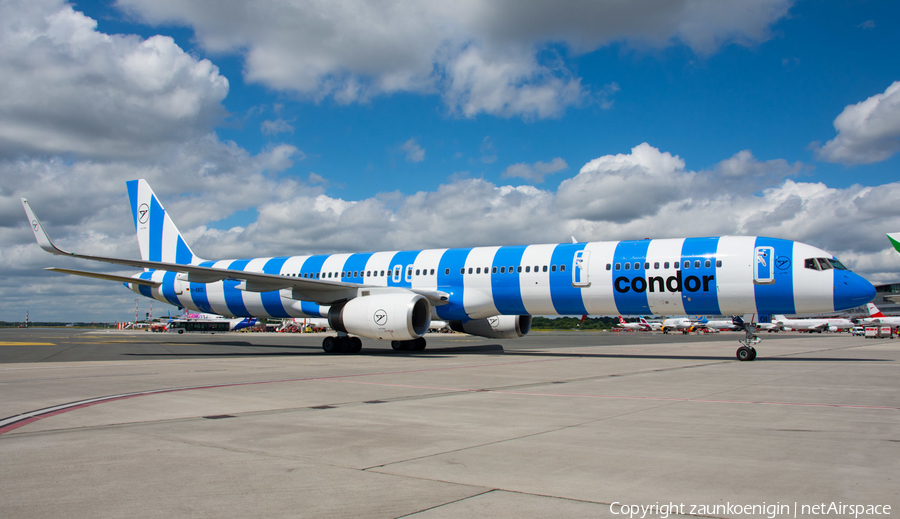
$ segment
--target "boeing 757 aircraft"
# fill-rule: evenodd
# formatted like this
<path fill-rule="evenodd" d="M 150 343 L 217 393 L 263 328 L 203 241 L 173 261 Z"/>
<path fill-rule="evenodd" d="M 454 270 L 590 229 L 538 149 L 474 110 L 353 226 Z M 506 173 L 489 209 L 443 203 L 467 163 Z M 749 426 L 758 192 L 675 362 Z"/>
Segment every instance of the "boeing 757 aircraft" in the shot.
<path fill-rule="evenodd" d="M 139 294 L 191 310 L 228 316 L 265 318 L 326 317 L 338 336 L 323 339 L 323 349 L 330 353 L 358 353 L 362 344 L 357 336 L 390 340 L 396 350 L 422 350 L 431 318 L 449 321 L 452 329 L 487 338 L 519 338 L 529 332 L 532 315 L 750 314 L 737 356 L 742 361 L 756 358 L 756 314 L 834 312 L 866 304 L 875 297 L 874 287 L 823 250 L 795 241 L 761 237 L 716 237 L 460 248 L 218 260 L 205 260 L 194 254 L 144 179 L 126 182 L 141 255 L 141 260 L 104 257 L 63 251 L 53 244 L 26 199 L 21 199 L 39 246 L 54 254 L 145 269 L 130 277 L 58 268 L 48 270 L 121 282 Z"/>

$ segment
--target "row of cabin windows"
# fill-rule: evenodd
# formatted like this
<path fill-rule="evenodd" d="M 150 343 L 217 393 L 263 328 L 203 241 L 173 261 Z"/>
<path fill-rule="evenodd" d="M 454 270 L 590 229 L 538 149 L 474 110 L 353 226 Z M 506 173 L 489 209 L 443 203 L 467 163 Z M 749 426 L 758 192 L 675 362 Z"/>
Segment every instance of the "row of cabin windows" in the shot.
<path fill-rule="evenodd" d="M 480 267 L 469 267 L 468 269 L 464 267 L 460 269 L 460 274 L 465 275 L 467 270 L 469 274 L 490 274 L 522 273 L 524 268 L 524 273 L 555 272 L 566 272 L 566 265 L 553 265 L 533 266 L 528 266 L 518 266 L 484 267 L 483 269 Z M 450 274 L 450 269 L 445 269 L 445 274 Z"/>
<path fill-rule="evenodd" d="M 532 266 L 486 267 L 468 267 L 468 274 L 474 274 L 491 273 L 495 274 L 516 273 L 529 273 L 566 271 L 566 265 Z M 383 277 L 391 275 L 391 270 L 374 271 L 354 271 L 319 273 L 300 273 L 290 274 L 290 276 L 314 279 L 341 278 L 346 277 Z M 615 263 L 615 270 L 637 270 L 641 268 L 641 262 Z M 693 260 L 693 268 L 701 268 L 701 264 L 706 268 L 711 268 L 711 260 Z M 673 261 L 672 265 L 676 270 L 682 267 L 686 269 L 691 268 L 691 260 L 686 260 L 682 263 Z M 415 269 L 415 276 L 428 275 L 435 275 L 435 269 Z M 815 268 L 812 263 L 815 259 L 807 261 L 806 268 Z M 650 262 L 643 262 L 643 269 L 650 270 Z M 662 262 L 662 268 L 670 269 L 670 262 Z M 653 262 L 653 269 L 660 269 L 660 262 Z M 407 271 L 407 277 L 413 277 L 413 271 L 410 267 Z M 722 268 L 722 260 L 716 260 L 716 267 Z M 464 267 L 460 269 L 460 275 L 465 275 L 467 269 Z M 608 263 L 605 270 L 612 270 L 614 265 Z M 446 268 L 445 274 L 450 275 L 450 269 Z M 827 262 L 838 262 L 835 260 L 823 260 Z M 830 268 L 830 266 L 821 266 L 821 269 Z"/>
<path fill-rule="evenodd" d="M 641 268 L 641 262 L 627 262 L 625 263 L 615 263 L 615 270 L 631 270 L 633 264 L 633 269 L 638 270 Z M 703 261 L 699 260 L 693 260 L 693 268 L 701 268 L 701 263 L 704 268 L 710 268 L 712 264 L 711 260 L 707 259 Z M 683 263 L 683 268 L 687 269 L 691 268 L 691 261 L 686 259 Z M 677 261 L 672 263 L 675 269 L 681 268 L 682 263 Z M 650 269 L 650 262 L 644 262 L 642 267 L 646 270 Z M 670 262 L 667 261 L 662 264 L 664 269 L 670 269 Z M 660 262 L 653 262 L 653 269 L 660 269 Z M 722 260 L 716 260 L 716 267 L 718 268 L 722 267 Z M 612 270 L 613 265 L 608 263 L 606 265 L 606 270 Z"/>
<path fill-rule="evenodd" d="M 518 266 L 484 267 L 468 268 L 468 273 L 471 274 L 494 273 L 492 274 L 519 273 L 523 272 L 528 273 L 567 271 L 565 265 L 549 265 L 551 266 Z M 289 276 L 313 279 L 321 279 L 351 277 L 382 277 L 391 275 L 392 271 L 380 270 L 382 271 L 349 271 L 337 273 L 300 273 L 288 274 Z M 415 269 L 415 276 L 428 275 L 435 275 L 435 269 Z M 407 269 L 407 277 L 413 277 L 413 269 Z M 460 269 L 460 275 L 466 274 L 466 267 Z M 450 269 L 446 267 L 445 272 L 446 276 L 450 274 Z"/>
<path fill-rule="evenodd" d="M 289 276 L 313 279 L 339 278 L 350 277 L 382 277 L 391 275 L 391 270 L 386 271 L 384 270 L 379 271 L 349 271 L 321 273 L 300 273 L 288 274 Z M 426 275 L 435 275 L 435 269 L 421 269 L 415 269 L 415 276 Z M 412 276 L 412 270 L 407 271 L 407 276 Z"/>
<path fill-rule="evenodd" d="M 468 274 L 490 273 L 494 274 L 517 273 L 529 273 L 566 271 L 566 265 L 532 266 L 486 267 L 468 267 Z M 319 273 L 300 273 L 290 274 L 290 276 L 314 279 L 341 278 L 346 277 L 383 277 L 391 275 L 391 270 L 374 271 L 354 271 Z M 637 270 L 641 268 L 641 262 L 615 263 L 615 270 L 631 270 L 633 264 L 633 269 Z M 693 268 L 701 268 L 701 262 L 704 268 L 711 268 L 711 260 L 693 260 Z M 415 269 L 415 276 L 428 275 L 435 275 L 435 269 Z M 806 268 L 815 268 L 815 259 L 807 259 Z M 683 263 L 683 269 L 691 269 L 691 261 L 686 259 Z M 673 262 L 672 266 L 676 269 L 682 268 L 682 262 Z M 643 269 L 650 270 L 650 262 L 643 262 Z M 670 269 L 670 262 L 662 262 L 662 268 Z M 820 262 L 840 263 L 835 260 L 819 259 Z M 653 269 L 660 269 L 660 262 L 653 262 Z M 407 271 L 407 277 L 413 277 L 413 271 L 410 267 Z M 716 260 L 716 267 L 722 268 L 722 260 Z M 460 269 L 460 275 L 465 275 L 467 269 L 464 267 Z M 612 270 L 613 264 L 606 263 L 606 270 Z M 827 263 L 819 268 L 823 270 L 831 267 Z M 445 274 L 450 275 L 450 269 L 446 268 Z"/>

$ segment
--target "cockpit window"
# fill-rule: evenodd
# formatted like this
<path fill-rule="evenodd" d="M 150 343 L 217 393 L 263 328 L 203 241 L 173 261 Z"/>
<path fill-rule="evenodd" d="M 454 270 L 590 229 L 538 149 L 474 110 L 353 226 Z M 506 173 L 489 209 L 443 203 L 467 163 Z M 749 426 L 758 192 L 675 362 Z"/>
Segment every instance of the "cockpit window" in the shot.
<path fill-rule="evenodd" d="M 807 258 L 804 262 L 804 267 L 808 269 L 817 270 L 828 270 L 833 268 L 839 270 L 848 270 L 839 260 L 826 258 Z"/>
<path fill-rule="evenodd" d="M 833 267 L 838 270 L 848 270 L 847 267 L 842 264 L 839 260 L 835 259 L 831 259 L 829 260 Z"/>

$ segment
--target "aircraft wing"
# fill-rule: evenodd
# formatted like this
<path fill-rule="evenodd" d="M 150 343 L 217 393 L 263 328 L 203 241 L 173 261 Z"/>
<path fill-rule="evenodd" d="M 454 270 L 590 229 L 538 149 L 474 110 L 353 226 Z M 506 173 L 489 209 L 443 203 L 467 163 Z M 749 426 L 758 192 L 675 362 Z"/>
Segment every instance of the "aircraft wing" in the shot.
<path fill-rule="evenodd" d="M 154 281 L 125 276 L 121 276 L 84 271 L 52 267 L 48 267 L 43 270 L 58 272 L 92 278 L 127 283 L 132 283 L 156 288 L 162 284 L 161 282 Z"/>
<path fill-rule="evenodd" d="M 22 203 L 37 241 L 43 250 L 53 254 L 88 260 L 148 269 L 152 269 L 179 273 L 181 281 L 203 283 L 210 283 L 225 280 L 240 281 L 236 288 L 251 292 L 264 292 L 288 289 L 292 290 L 292 299 L 308 301 L 323 305 L 351 299 L 357 296 L 359 288 L 367 288 L 367 285 L 326 280 L 290 277 L 281 275 L 163 262 L 125 259 L 82 254 L 65 251 L 54 245 L 25 198 L 21 198 Z M 141 280 L 103 274 L 96 274 L 66 269 L 51 269 L 62 272 L 96 278 L 142 284 Z M 437 305 L 447 304 L 450 295 L 441 291 L 431 290 L 401 289 L 419 293 Z M 370 287 L 381 289 L 385 287 Z"/>

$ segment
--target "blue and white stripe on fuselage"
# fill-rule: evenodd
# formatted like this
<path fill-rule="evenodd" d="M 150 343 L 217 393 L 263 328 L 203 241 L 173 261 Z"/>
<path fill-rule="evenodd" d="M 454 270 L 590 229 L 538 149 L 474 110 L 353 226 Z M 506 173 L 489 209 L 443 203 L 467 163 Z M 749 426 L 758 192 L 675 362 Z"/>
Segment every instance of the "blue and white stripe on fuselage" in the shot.
<path fill-rule="evenodd" d="M 495 315 L 542 315 L 587 314 L 594 315 L 789 314 L 839 311 L 866 303 L 870 285 L 849 270 L 816 270 L 803 267 L 807 258 L 833 258 L 820 249 L 801 243 L 771 237 L 720 237 L 443 249 L 228 260 L 200 263 L 210 267 L 352 283 L 363 286 L 411 288 L 447 292 L 448 304 L 434 307 L 434 319 L 451 320 L 479 319 Z M 238 317 L 302 318 L 327 316 L 328 307 L 282 297 L 282 291 L 254 292 L 237 289 L 237 282 L 187 283 L 171 273 L 151 270 L 138 276 L 163 283 L 157 289 L 130 284 L 135 292 L 194 310 Z M 857 277 L 865 290 L 853 290 Z"/>

